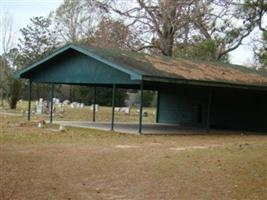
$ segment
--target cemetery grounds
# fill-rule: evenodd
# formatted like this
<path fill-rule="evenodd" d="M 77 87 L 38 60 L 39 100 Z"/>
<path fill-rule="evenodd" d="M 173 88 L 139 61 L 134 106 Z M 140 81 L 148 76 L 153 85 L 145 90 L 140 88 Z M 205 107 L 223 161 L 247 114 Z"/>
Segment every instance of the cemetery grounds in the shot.
<path fill-rule="evenodd" d="M 41 199 L 71 199 L 75 200 L 126 199 L 211 199 L 267 199 L 267 135 L 244 132 L 214 132 L 198 134 L 191 132 L 181 132 L 177 135 L 150 135 L 142 136 L 88 129 L 66 127 L 65 131 L 60 132 L 58 125 L 46 124 L 44 128 L 38 128 L 36 121 L 42 119 L 47 120 L 49 115 L 33 115 L 31 123 L 27 121 L 25 112 L 27 103 L 22 101 L 15 112 L 4 108 L 0 108 L 0 200 Z M 56 115 L 54 120 L 91 120 L 92 112 L 88 107 L 73 109 L 66 106 L 63 116 Z M 115 121 L 126 122 L 138 122 L 137 108 L 133 108 L 130 115 L 115 113 Z M 96 121 L 111 121 L 111 107 L 101 107 L 96 114 Z M 149 115 L 143 118 L 145 122 L 154 122 L 154 108 L 144 108 Z"/>

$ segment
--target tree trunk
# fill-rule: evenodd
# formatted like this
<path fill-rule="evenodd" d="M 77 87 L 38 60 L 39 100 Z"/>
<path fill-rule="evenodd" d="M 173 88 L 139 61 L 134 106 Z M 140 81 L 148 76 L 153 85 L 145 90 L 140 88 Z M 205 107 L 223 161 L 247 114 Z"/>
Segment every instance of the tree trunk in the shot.
<path fill-rule="evenodd" d="M 160 44 L 161 42 L 161 48 L 160 46 L 162 54 L 166 56 L 172 57 L 173 53 L 173 36 L 174 38 L 173 34 L 170 34 L 166 35 L 166 37 L 162 38 L 161 39 Z"/>
<path fill-rule="evenodd" d="M 16 109 L 16 106 L 21 94 L 22 87 L 21 80 L 16 79 L 12 79 L 14 80 L 11 80 L 9 91 L 10 91 L 10 97 L 8 98 L 9 104 L 10 109 Z"/>
<path fill-rule="evenodd" d="M 9 103 L 10 107 L 10 109 L 16 109 L 16 106 L 19 99 L 15 96 L 12 96 L 10 99 Z"/>
<path fill-rule="evenodd" d="M 163 55 L 171 57 L 173 53 L 174 35 L 176 31 L 176 26 L 174 22 L 176 21 L 176 11 L 177 7 L 176 3 L 178 3 L 174 0 L 166 0 L 168 1 L 163 1 L 161 6 L 162 6 L 163 11 L 162 12 L 162 22 L 163 20 L 162 32 L 161 30 L 159 34 L 160 44 L 160 48 L 162 52 Z"/>
<path fill-rule="evenodd" d="M 0 102 L 1 100 L 0 105 L 2 108 L 4 105 L 4 93 L 3 88 L 0 88 L 0 97 L 1 99 Z"/>

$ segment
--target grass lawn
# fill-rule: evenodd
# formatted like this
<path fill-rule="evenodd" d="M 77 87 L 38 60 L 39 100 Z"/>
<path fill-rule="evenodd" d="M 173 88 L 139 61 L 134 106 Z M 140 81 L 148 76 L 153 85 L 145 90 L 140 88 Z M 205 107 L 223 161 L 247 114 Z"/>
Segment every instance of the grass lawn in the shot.
<path fill-rule="evenodd" d="M 267 199 L 267 135 L 240 134 L 222 133 L 203 135 L 150 136 L 140 136 L 98 131 L 89 129 L 69 128 L 64 132 L 58 132 L 58 125 L 48 125 L 40 130 L 35 122 L 27 122 L 25 116 L 11 116 L 0 114 L 0 200 L 25 200 L 66 199 L 72 200 L 129 199 L 137 200 L 148 199 L 156 200 L 161 199 L 201 199 L 206 200 L 227 199 Z"/>
<path fill-rule="evenodd" d="M 55 106 L 56 110 L 54 120 L 65 121 L 77 120 L 86 121 L 92 121 L 93 113 L 93 112 L 88 105 L 83 108 L 71 108 L 69 104 L 64 106 L 65 111 L 62 117 L 59 114 L 59 108 L 56 104 Z M 130 114 L 126 114 L 122 112 L 115 112 L 115 121 L 118 122 L 136 122 L 136 124 L 139 120 L 138 108 L 134 107 L 131 110 Z M 112 115 L 112 111 L 111 107 L 103 106 L 98 107 L 100 108 L 98 112 L 96 112 L 96 121 L 104 122 L 108 121 L 109 123 L 111 120 Z M 25 113 L 28 109 L 28 105 L 27 101 L 21 101 L 23 102 L 18 102 L 16 110 L 9 110 L 8 108 L 8 104 L 6 103 L 4 108 L 0 108 L 0 111 L 6 111 L 22 115 L 24 111 L 24 116 L 28 115 Z M 156 109 L 153 107 L 145 107 L 143 111 L 147 112 L 149 116 L 143 118 L 144 123 L 151 123 L 155 122 L 156 115 L 155 117 Z M 37 120 L 42 119 L 46 120 L 50 119 L 48 114 L 44 114 L 40 115 L 32 114 L 32 120 Z M 35 109 L 35 102 L 31 102 L 31 110 L 34 111 Z"/>

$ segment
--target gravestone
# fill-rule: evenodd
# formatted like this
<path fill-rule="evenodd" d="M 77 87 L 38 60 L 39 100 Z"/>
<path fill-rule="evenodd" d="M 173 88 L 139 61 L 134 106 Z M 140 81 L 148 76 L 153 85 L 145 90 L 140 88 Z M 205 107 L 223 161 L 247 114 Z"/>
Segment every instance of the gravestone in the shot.
<path fill-rule="evenodd" d="M 120 112 L 124 112 L 126 114 L 130 114 L 130 111 L 131 107 L 122 107 L 120 110 Z"/>
<path fill-rule="evenodd" d="M 97 104 L 95 104 L 95 110 L 97 113 L 99 110 L 99 105 Z M 93 110 L 93 106 L 94 104 L 93 104 L 90 106 L 90 110 Z"/>
<path fill-rule="evenodd" d="M 42 114 L 43 112 L 44 107 L 43 103 L 43 99 L 41 97 L 38 102 L 37 100 L 35 103 L 36 107 L 36 112 L 35 110 L 36 114 Z"/>
<path fill-rule="evenodd" d="M 68 100 L 64 100 L 63 103 L 65 105 L 69 105 L 70 103 L 70 101 Z"/>
<path fill-rule="evenodd" d="M 115 107 L 114 110 L 116 112 L 120 112 L 121 107 L 120 109 L 120 107 Z"/>

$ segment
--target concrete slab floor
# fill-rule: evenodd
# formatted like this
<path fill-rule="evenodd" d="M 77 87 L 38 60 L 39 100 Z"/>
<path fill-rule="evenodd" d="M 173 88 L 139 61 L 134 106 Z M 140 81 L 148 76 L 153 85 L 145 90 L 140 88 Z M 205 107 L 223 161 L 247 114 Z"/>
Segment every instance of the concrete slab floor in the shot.
<path fill-rule="evenodd" d="M 186 127 L 182 127 L 178 125 L 174 125 L 158 123 L 151 123 L 149 124 L 145 123 L 144 125 L 143 123 L 142 133 L 145 134 L 185 134 L 186 132 L 191 134 L 196 133 L 205 133 L 205 129 L 194 129 Z M 102 130 L 109 131 L 111 130 L 111 123 L 109 122 L 98 122 L 78 121 L 54 121 L 53 123 L 72 127 L 89 128 Z M 138 123 L 134 123 L 116 122 L 118 123 L 114 123 L 114 131 L 124 133 L 135 134 L 139 134 L 138 131 L 138 127 L 139 127 Z"/>

